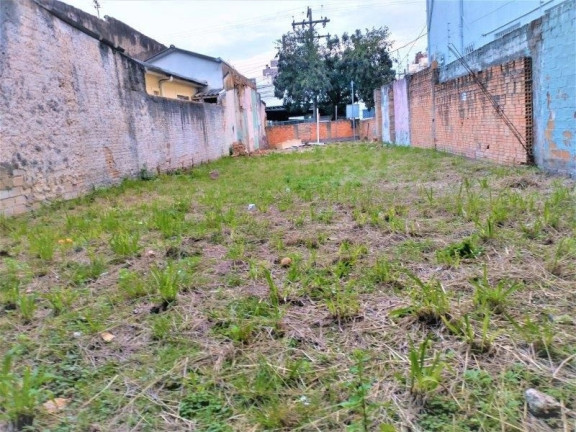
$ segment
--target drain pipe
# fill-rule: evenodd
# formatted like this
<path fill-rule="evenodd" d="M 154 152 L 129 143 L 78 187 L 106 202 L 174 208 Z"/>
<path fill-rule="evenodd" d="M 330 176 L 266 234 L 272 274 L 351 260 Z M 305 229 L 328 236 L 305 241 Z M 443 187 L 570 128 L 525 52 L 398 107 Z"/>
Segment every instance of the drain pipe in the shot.
<path fill-rule="evenodd" d="M 163 90 L 162 86 L 163 82 L 169 81 L 167 82 L 172 82 L 174 78 L 173 77 L 173 76 L 168 77 L 170 78 L 161 79 L 158 81 L 160 96 L 164 96 L 163 94 Z"/>

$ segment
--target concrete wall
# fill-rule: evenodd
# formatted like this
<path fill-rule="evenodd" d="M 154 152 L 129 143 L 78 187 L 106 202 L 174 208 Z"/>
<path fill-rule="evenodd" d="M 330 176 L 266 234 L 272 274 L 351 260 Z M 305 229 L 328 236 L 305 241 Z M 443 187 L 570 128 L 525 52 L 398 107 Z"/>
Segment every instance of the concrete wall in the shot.
<path fill-rule="evenodd" d="M 545 169 L 558 172 L 569 173 L 576 177 L 576 1 L 570 0 L 547 12 L 542 21 L 542 39 L 540 53 L 533 59 L 537 72 L 533 77 L 535 90 L 534 95 L 535 156 L 537 164 Z"/>
<path fill-rule="evenodd" d="M 398 80 L 393 83 L 394 103 L 394 117 L 395 143 L 401 145 L 410 145 L 410 117 L 408 97 L 408 78 L 403 78 L 405 79 Z"/>
<path fill-rule="evenodd" d="M 390 106 L 389 94 L 390 84 L 379 89 L 378 90 L 380 94 L 380 110 L 376 109 L 377 113 L 376 119 L 380 122 L 381 125 L 379 129 L 380 131 L 380 137 L 381 141 L 388 143 L 392 141 L 391 134 L 390 121 L 391 115 L 390 117 L 389 104 Z"/>
<path fill-rule="evenodd" d="M 447 65 L 458 58 L 447 47 L 454 46 L 458 52 L 464 55 L 478 49 L 487 44 L 500 39 L 506 34 L 531 22 L 545 15 L 549 9 L 558 5 L 564 0 L 528 0 L 514 1 L 492 0 L 427 0 L 429 58 L 433 61 L 437 61 L 440 67 Z"/>
<path fill-rule="evenodd" d="M 225 109 L 225 134 L 227 142 L 232 143 L 239 143 L 243 144 L 249 153 L 268 147 L 265 128 L 266 120 L 265 106 L 261 101 L 259 93 L 255 90 L 246 86 L 233 86 L 231 89 L 227 90 L 223 101 Z"/>
<path fill-rule="evenodd" d="M 0 134 L 2 141 L 0 148 L 0 213 L 9 214 L 23 212 L 43 201 L 78 196 L 96 187 L 117 183 L 124 177 L 137 175 L 142 169 L 163 171 L 186 167 L 228 154 L 229 146 L 224 137 L 224 115 L 222 106 L 184 102 L 149 96 L 146 92 L 143 66 L 64 22 L 30 0 L 2 0 L 0 4 L 0 38 L 3 54 L 0 58 Z"/>

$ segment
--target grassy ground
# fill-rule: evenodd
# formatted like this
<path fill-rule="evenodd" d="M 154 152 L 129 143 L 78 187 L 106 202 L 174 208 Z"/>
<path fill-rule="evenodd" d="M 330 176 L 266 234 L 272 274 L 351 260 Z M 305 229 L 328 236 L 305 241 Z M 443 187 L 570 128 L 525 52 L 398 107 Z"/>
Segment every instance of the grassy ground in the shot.
<path fill-rule="evenodd" d="M 573 430 L 576 405 L 576 195 L 573 181 L 546 176 L 531 168 L 507 168 L 417 149 L 348 144 L 252 158 L 225 159 L 184 172 L 143 181 L 126 181 L 123 185 L 17 218 L 0 219 L 0 359 L 6 359 L 0 373 L 0 417 L 30 423 L 44 431 L 202 430 L 207 431 L 303 430 L 458 431 Z M 526 410 L 523 392 L 533 386 L 564 404 L 557 417 L 537 419 Z"/>

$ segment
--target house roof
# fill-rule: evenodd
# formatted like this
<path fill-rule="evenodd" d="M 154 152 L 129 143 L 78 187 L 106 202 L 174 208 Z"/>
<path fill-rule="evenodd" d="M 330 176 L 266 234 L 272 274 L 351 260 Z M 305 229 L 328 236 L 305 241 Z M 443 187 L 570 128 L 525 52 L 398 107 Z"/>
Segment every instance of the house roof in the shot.
<path fill-rule="evenodd" d="M 200 58 L 219 63 L 221 63 L 224 61 L 220 58 L 217 58 L 202 54 L 190 51 L 175 47 L 174 45 L 170 45 L 170 47 L 162 51 L 147 59 L 146 58 L 146 62 L 154 61 L 174 52 L 178 52 L 194 56 Z"/>
<path fill-rule="evenodd" d="M 219 88 L 220 89 L 210 89 L 202 91 L 193 96 L 195 97 L 193 98 L 202 98 L 213 97 L 217 97 L 223 89 Z"/>
<path fill-rule="evenodd" d="M 201 87 L 205 87 L 208 85 L 207 81 L 203 80 L 196 79 L 191 77 L 176 73 L 149 63 L 136 60 L 135 61 L 145 67 L 147 71 L 155 72 L 158 73 L 169 76 L 173 76 L 175 78 L 195 84 Z"/>

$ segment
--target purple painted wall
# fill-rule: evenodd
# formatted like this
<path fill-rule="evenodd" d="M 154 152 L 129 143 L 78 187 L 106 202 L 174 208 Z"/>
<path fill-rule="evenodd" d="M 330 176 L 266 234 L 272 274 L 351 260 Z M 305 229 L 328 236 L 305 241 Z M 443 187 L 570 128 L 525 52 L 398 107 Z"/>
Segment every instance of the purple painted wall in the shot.
<path fill-rule="evenodd" d="M 395 144 L 406 145 L 410 145 L 409 105 L 408 100 L 407 81 L 405 77 L 403 79 L 395 81 L 393 84 L 394 100 L 394 111 L 395 139 Z"/>

